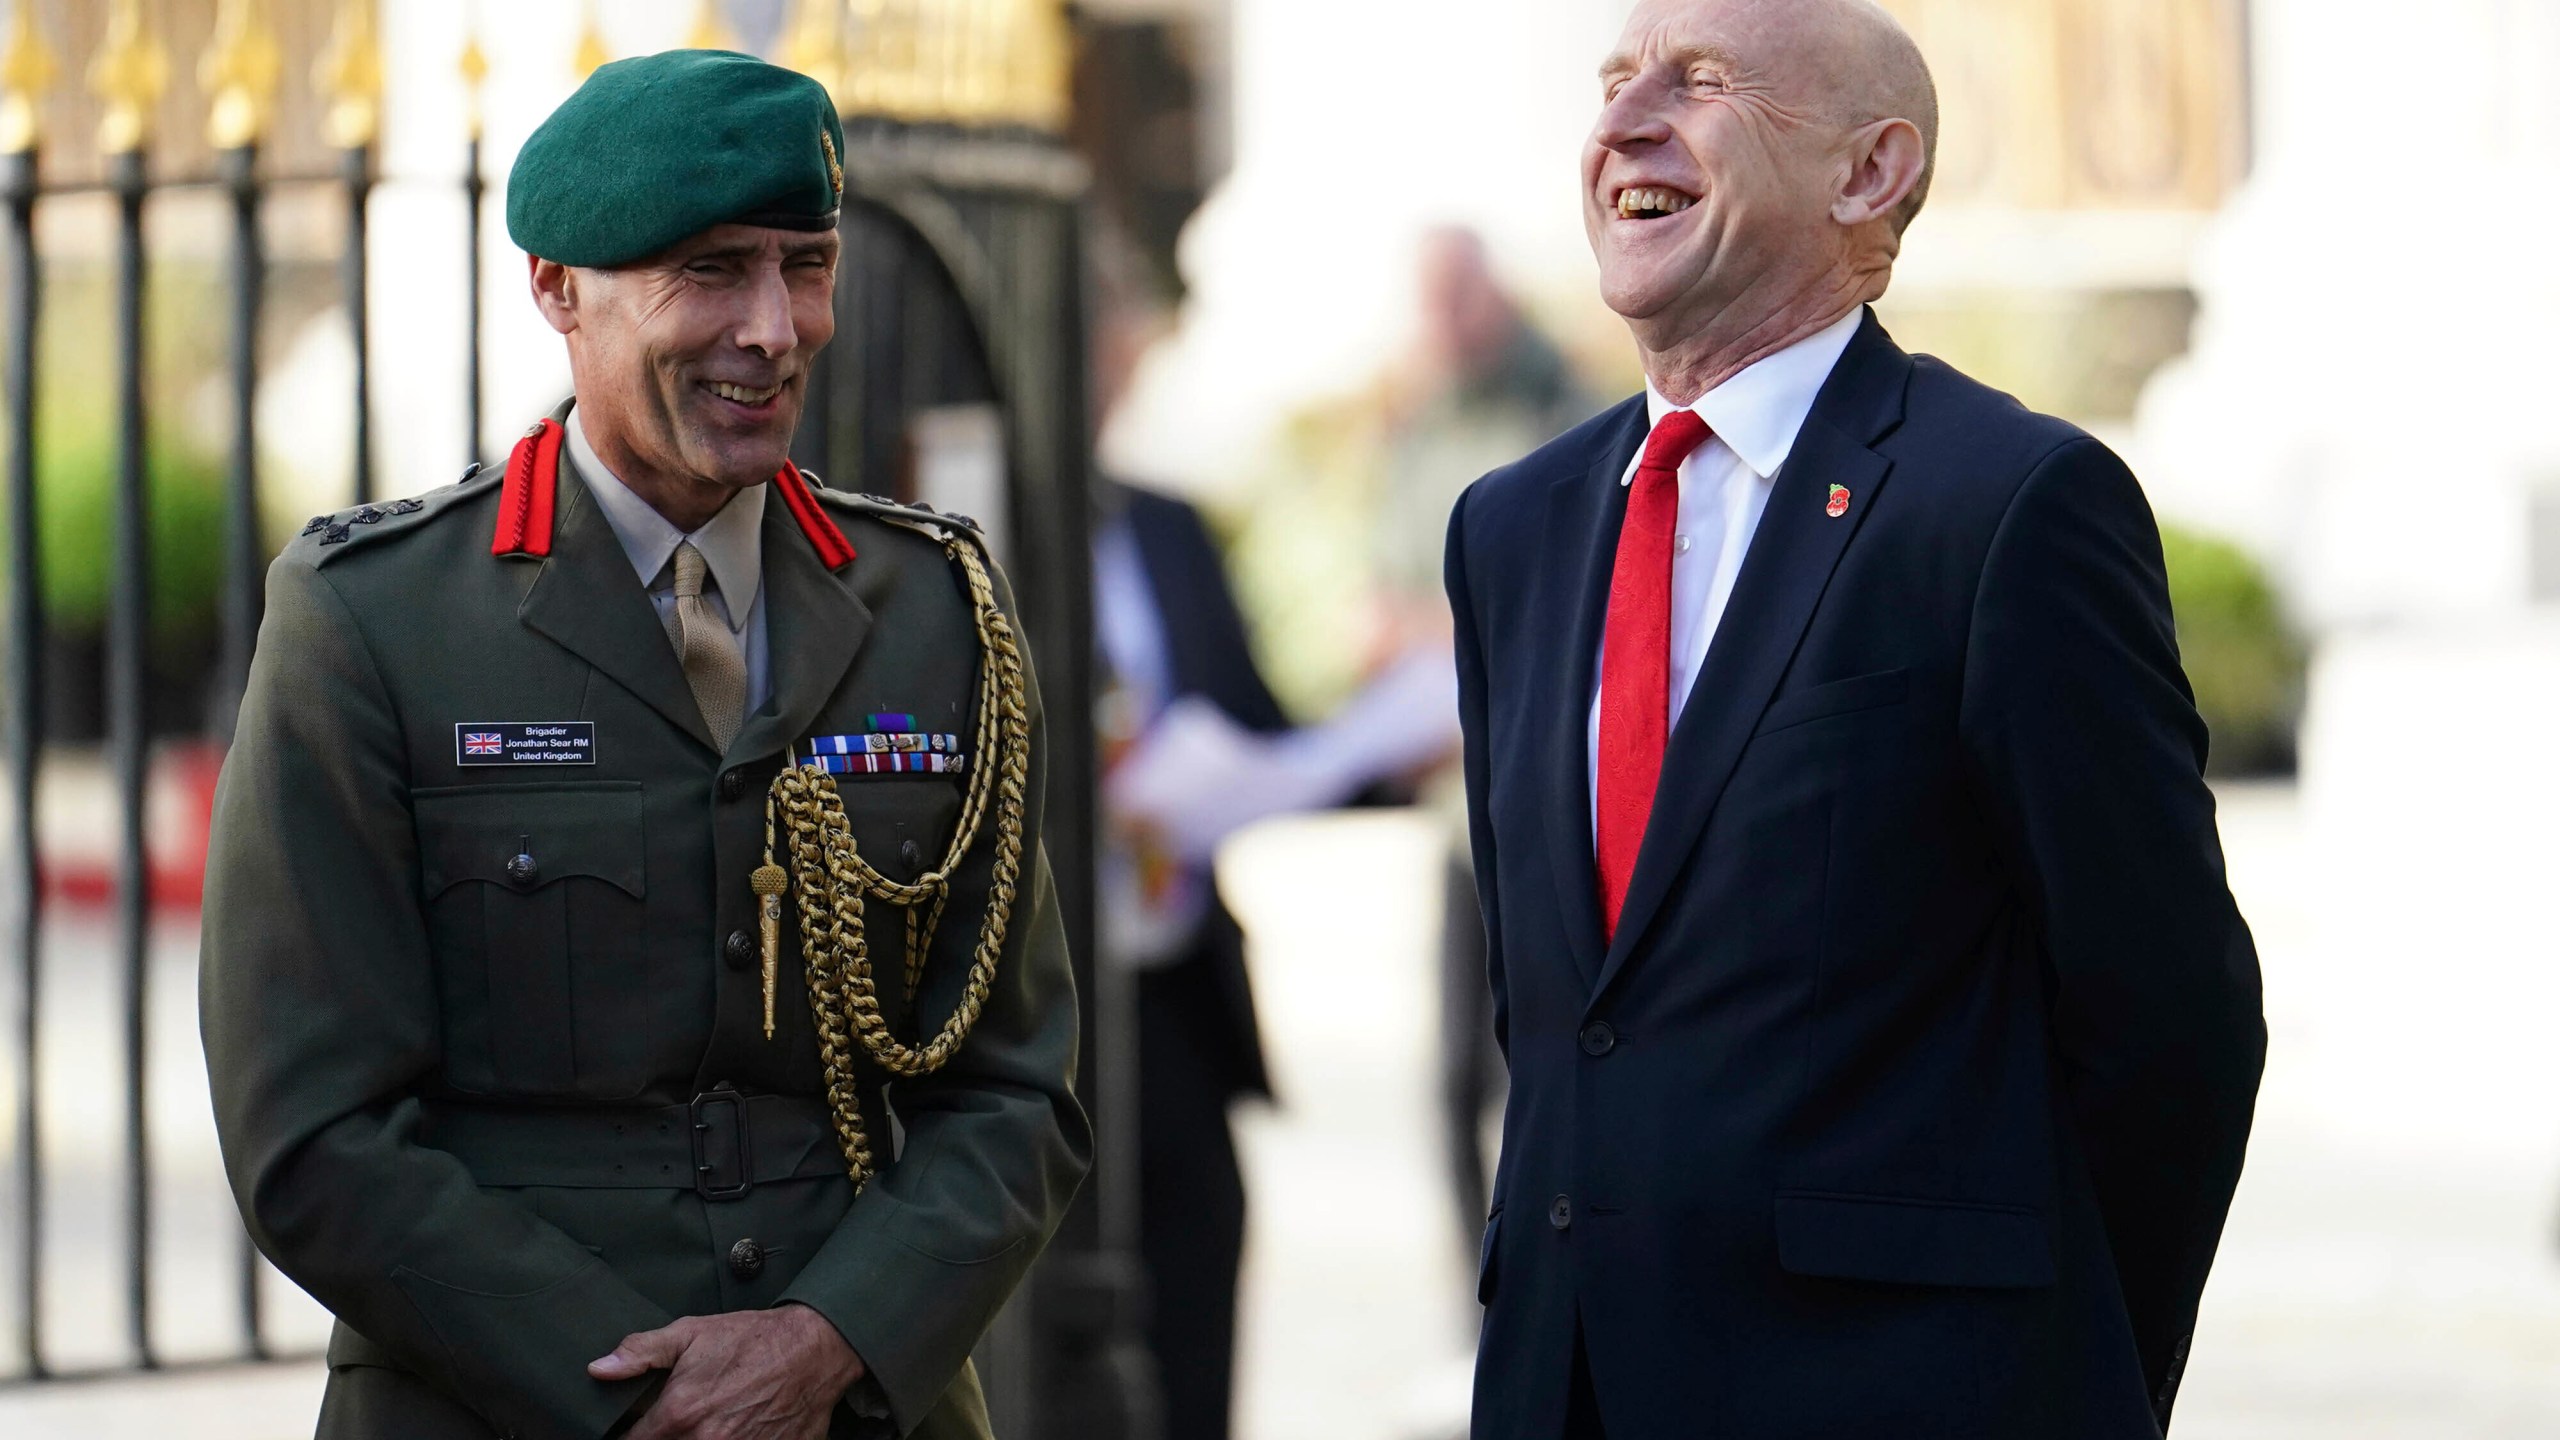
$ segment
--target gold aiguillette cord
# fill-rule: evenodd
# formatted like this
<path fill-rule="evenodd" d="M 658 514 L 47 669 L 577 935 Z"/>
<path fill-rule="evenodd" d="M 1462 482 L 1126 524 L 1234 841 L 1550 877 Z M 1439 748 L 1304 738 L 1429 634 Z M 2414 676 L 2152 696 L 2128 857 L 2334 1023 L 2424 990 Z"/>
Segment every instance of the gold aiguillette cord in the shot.
<path fill-rule="evenodd" d="M 749 886 L 758 899 L 761 952 L 762 1013 L 764 1037 L 770 1040 L 775 1036 L 781 924 L 788 874 L 776 861 L 776 803 L 769 792 L 766 819 L 765 863 L 751 873 Z M 791 766 L 797 767 L 796 746 L 791 747 L 787 757 Z"/>

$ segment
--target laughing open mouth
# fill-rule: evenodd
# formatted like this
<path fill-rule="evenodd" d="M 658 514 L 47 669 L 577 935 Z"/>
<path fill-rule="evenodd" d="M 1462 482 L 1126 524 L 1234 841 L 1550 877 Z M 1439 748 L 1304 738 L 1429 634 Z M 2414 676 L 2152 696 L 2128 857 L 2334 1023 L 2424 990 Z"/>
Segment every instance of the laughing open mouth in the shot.
<path fill-rule="evenodd" d="M 1620 219 L 1647 220 L 1665 218 L 1690 208 L 1696 203 L 1697 198 L 1666 186 L 1627 187 L 1619 192 L 1616 209 Z"/>
<path fill-rule="evenodd" d="M 777 384 L 769 388 L 757 389 L 731 383 L 714 381 L 707 383 L 707 388 L 718 397 L 749 406 L 759 406 L 771 400 L 781 392 L 783 385 Z"/>

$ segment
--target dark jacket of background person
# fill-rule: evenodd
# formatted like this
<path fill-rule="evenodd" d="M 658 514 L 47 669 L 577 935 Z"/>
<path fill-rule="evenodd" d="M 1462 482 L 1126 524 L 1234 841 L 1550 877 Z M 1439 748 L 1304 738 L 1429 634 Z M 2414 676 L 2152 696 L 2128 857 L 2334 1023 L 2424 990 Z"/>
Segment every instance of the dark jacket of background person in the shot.
<path fill-rule="evenodd" d="M 1213 888 L 1193 939 L 1173 960 L 1138 971 L 1142 1254 L 1151 1293 L 1148 1332 L 1165 1398 L 1166 1440 L 1224 1440 L 1230 1425 L 1238 1276 L 1245 1228 L 1245 1196 L 1227 1112 L 1233 1100 L 1271 1093 L 1246 966 L 1242 931 Z M 1287 720 L 1256 666 L 1220 553 L 1194 507 L 1165 495 L 1113 483 L 1102 497 L 1128 524 L 1161 629 L 1170 701 L 1189 694 L 1207 700 L 1245 729 L 1272 734 L 1287 728 Z"/>
<path fill-rule="evenodd" d="M 1561 1432 L 1578 1343 L 1611 1440 L 1680 1436 L 2133 1440 L 2165 1424 L 2246 1142 L 2265 1047 L 2255 949 L 2225 883 L 2199 724 L 2179 666 L 2154 523 L 2134 477 L 2098 442 L 1894 345 L 1870 314 L 1831 376 L 1781 473 L 1667 757 L 1615 944 L 1603 944 L 1585 755 L 1595 662 L 1627 491 L 1618 482 L 1647 431 L 1644 400 L 1625 403 L 1469 490 L 1448 533 L 1468 789 L 1499 1033 L 1513 1077 L 1491 1219 L 1483 1239 L 1476 1435 L 1549 1439 Z M 1833 485 L 1852 497 L 1842 518 L 1825 514 Z"/>
<path fill-rule="evenodd" d="M 984 1013 L 948 1066 L 894 1090 L 905 1144 L 894 1154 L 881 1070 L 857 1070 L 877 1173 L 856 1201 L 830 1124 L 796 921 L 785 923 L 776 1036 L 764 1036 L 749 875 L 764 854 L 766 789 L 801 736 L 864 732 L 867 713 L 895 707 L 961 734 L 964 753 L 995 753 L 968 721 L 980 656 L 971 609 L 940 542 L 860 500 L 819 492 L 857 557 L 830 571 L 777 495 L 762 521 L 774 695 L 721 752 L 711 740 L 672 644 L 598 504 L 565 462 L 549 558 L 492 556 L 501 487 L 485 479 L 430 494 L 420 510 L 299 538 L 270 570 L 266 618 L 217 807 L 204 918 L 201 1020 L 225 1167 L 258 1248 L 337 1315 L 322 1435 L 592 1440 L 615 1426 L 650 1384 L 591 1380 L 586 1362 L 673 1318 L 805 1302 L 835 1324 L 885 1392 L 899 1433 L 984 1437 L 987 1419 L 967 1356 L 1053 1231 L 1090 1160 L 1091 1131 L 1073 1095 L 1077 1022 L 1064 933 L 1045 859 L 1026 843 L 1017 902 Z M 862 854 L 903 882 L 941 858 L 962 799 L 956 776 L 845 776 L 844 812 Z M 982 840 L 960 865 L 917 1000 L 882 983 L 883 1014 L 906 1037 L 957 1005 L 992 882 L 992 846 Z M 594 763 L 460 768 L 459 725 L 590 721 Z M 726 1083 L 752 1099 L 700 1117 L 746 1129 L 754 1184 L 730 1199 L 693 1184 L 687 1100 Z M 1039 836 L 1046 764 L 1035 692 L 1024 835 Z M 871 907 L 874 962 L 896 974 L 898 918 Z"/>

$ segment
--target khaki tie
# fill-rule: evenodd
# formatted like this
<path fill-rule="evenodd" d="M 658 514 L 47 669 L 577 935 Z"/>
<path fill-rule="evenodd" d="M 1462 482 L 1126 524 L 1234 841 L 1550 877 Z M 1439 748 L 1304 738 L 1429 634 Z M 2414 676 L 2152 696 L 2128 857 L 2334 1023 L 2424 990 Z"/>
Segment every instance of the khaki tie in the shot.
<path fill-rule="evenodd" d="M 680 543 L 674 554 L 675 638 L 682 669 L 715 743 L 724 753 L 743 721 L 747 686 L 745 659 L 737 636 L 703 596 L 708 563 L 690 542 Z"/>

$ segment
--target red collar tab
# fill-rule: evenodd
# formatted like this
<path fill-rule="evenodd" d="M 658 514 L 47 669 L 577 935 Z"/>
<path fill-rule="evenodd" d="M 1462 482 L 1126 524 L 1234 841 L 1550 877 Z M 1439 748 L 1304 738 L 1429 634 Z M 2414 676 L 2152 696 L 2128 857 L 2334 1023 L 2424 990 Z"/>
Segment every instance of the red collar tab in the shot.
<path fill-rule="evenodd" d="M 830 570 L 841 570 L 856 558 L 855 550 L 829 516 L 824 512 L 804 477 L 793 464 L 787 462 L 774 478 L 773 483 L 803 534 L 811 544 L 824 566 Z"/>
<path fill-rule="evenodd" d="M 498 556 L 520 555 L 541 558 L 551 555 L 559 458 L 566 432 L 559 422 L 546 418 L 527 431 L 514 447 L 505 470 L 492 554 Z"/>
<path fill-rule="evenodd" d="M 528 431 L 512 450 L 505 472 L 492 554 L 548 558 L 552 550 L 559 457 L 566 431 L 558 422 L 546 418 Z M 786 463 L 773 482 L 796 523 L 828 570 L 840 570 L 857 558 L 854 548 L 822 508 L 796 466 Z"/>

